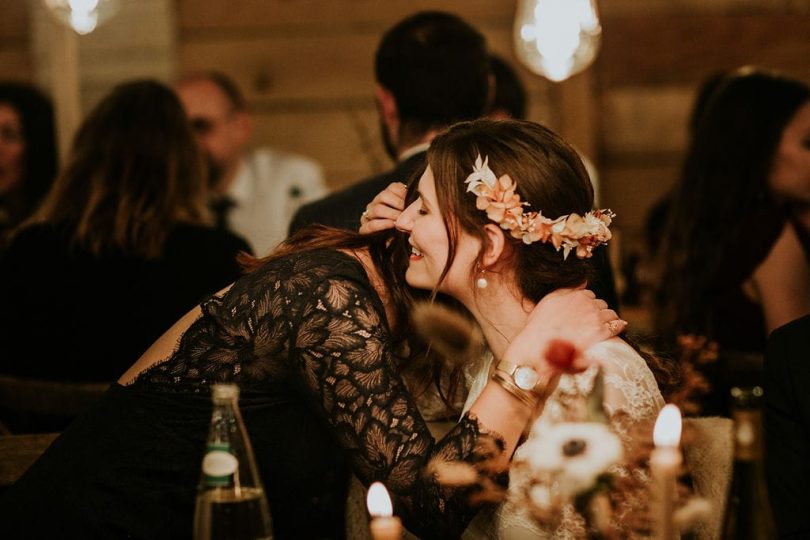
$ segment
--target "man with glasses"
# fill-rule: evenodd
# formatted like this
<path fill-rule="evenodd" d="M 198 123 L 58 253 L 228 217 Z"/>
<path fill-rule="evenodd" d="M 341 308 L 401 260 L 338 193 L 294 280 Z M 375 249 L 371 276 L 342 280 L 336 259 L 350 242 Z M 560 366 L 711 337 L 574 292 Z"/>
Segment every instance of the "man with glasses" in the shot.
<path fill-rule="evenodd" d="M 209 181 L 212 194 L 211 208 L 217 226 L 231 230 L 245 237 L 257 255 L 265 255 L 285 238 L 290 220 L 301 205 L 324 196 L 326 191 L 321 168 L 312 160 L 266 147 L 254 149 L 248 148 L 252 127 L 251 117 L 241 92 L 229 78 L 219 73 L 208 73 L 183 79 L 175 89 L 188 115 L 199 145 L 205 156 L 209 170 Z"/>

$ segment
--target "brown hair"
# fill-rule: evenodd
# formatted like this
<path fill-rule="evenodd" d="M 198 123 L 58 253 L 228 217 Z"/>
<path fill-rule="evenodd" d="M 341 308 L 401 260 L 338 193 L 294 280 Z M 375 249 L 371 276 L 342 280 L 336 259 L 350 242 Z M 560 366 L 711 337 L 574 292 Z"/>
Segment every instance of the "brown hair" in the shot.
<path fill-rule="evenodd" d="M 394 343 L 410 338 L 411 328 L 409 321 L 409 313 L 413 300 L 413 291 L 406 283 L 404 277 L 408 256 L 407 243 L 403 241 L 401 235 L 392 229 L 371 234 L 361 234 L 357 232 L 313 224 L 301 229 L 283 242 L 267 256 L 259 258 L 245 253 L 240 253 L 238 259 L 244 270 L 250 272 L 278 259 L 297 254 L 323 249 L 343 250 L 348 251 L 367 249 L 374 265 L 382 280 L 388 296 L 388 300 L 394 308 L 395 320 L 388 322 Z"/>
<path fill-rule="evenodd" d="M 583 164 L 575 150 L 552 131 L 536 123 L 515 120 L 499 121 L 484 119 L 457 124 L 434 140 L 428 152 L 428 162 L 434 175 L 438 202 L 445 211 L 444 218 L 450 244 L 450 253 L 442 277 L 446 275 L 454 259 L 459 229 L 478 237 L 485 246 L 484 224 L 492 223 L 484 212 L 476 208 L 476 197 L 466 192 L 466 185 L 462 182 L 472 171 L 477 156 L 488 158 L 490 167 L 497 177 L 507 174 L 517 183 L 517 191 L 522 200 L 530 204 L 529 208 L 551 218 L 571 213 L 583 215 L 593 208 L 593 189 Z M 507 235 L 520 294 L 535 302 L 553 290 L 580 285 L 593 275 L 592 261 L 571 256 L 567 260 L 550 244 L 526 244 Z"/>
<path fill-rule="evenodd" d="M 81 125 L 75 138 L 65 167 L 39 209 L 29 222 L 49 222 L 69 225 L 73 242 L 96 254 L 107 248 L 116 248 L 132 255 L 154 258 L 160 254 L 171 227 L 178 222 L 205 223 L 207 217 L 204 167 L 182 106 L 172 91 L 159 82 L 146 80 L 119 85 L 96 106 Z"/>
<path fill-rule="evenodd" d="M 434 140 L 428 152 L 428 163 L 434 175 L 438 202 L 443 211 L 449 243 L 448 260 L 440 280 L 446 276 L 453 261 L 460 230 L 478 237 L 483 245 L 478 261 L 480 263 L 487 240 L 483 226 L 492 223 L 484 212 L 476 208 L 476 197 L 467 192 L 463 181 L 472 171 L 477 157 L 488 158 L 489 166 L 497 177 L 507 174 L 515 181 L 520 199 L 531 204 L 528 208 L 552 219 L 570 213 L 583 215 L 593 208 L 593 189 L 587 172 L 577 152 L 559 136 L 544 126 L 529 121 L 481 119 L 454 125 Z M 580 259 L 573 255 L 563 260 L 563 254 L 548 243 L 525 244 L 507 234 L 518 293 L 536 303 L 550 292 L 562 288 L 576 287 L 595 276 L 592 259 Z M 630 343 L 645 360 L 665 394 L 679 381 L 675 367 Z M 461 366 L 457 366 L 450 379 L 459 379 Z M 476 276 L 470 273 L 471 285 Z"/>

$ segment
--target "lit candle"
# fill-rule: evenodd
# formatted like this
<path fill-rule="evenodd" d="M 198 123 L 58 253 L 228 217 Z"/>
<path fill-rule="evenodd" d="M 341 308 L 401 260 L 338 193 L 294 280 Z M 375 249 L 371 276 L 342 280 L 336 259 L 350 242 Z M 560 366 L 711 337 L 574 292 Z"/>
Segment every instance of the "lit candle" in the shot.
<path fill-rule="evenodd" d="M 679 537 L 674 524 L 674 510 L 676 491 L 676 480 L 682 460 L 679 445 L 681 434 L 682 424 L 680 411 L 675 405 L 669 404 L 662 409 L 655 424 L 653 436 L 655 447 L 651 454 L 650 465 L 652 477 L 653 495 L 652 501 L 654 505 L 653 520 L 654 537 L 659 540 L 673 540 Z"/>
<path fill-rule="evenodd" d="M 367 498 L 367 506 L 372 518 L 370 525 L 371 536 L 375 540 L 401 540 L 402 536 L 402 527 L 401 520 L 397 517 L 393 515 L 393 509 L 391 500 L 386 489 L 383 484 L 379 482 L 375 482 L 369 487 Z"/>

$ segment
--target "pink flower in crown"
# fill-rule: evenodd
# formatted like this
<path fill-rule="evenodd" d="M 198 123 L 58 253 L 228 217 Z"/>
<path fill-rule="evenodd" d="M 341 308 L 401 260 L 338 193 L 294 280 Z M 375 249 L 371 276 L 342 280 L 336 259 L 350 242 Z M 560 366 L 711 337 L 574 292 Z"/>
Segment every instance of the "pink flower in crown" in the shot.
<path fill-rule="evenodd" d="M 525 215 L 524 223 L 517 235 L 514 230 L 512 235 L 516 238 L 520 238 L 526 244 L 530 244 L 537 241 L 546 242 L 552 234 L 552 227 L 554 221 L 543 216 L 542 213 L 532 212 Z"/>
<path fill-rule="evenodd" d="M 485 211 L 490 220 L 501 225 L 502 228 L 509 230 L 516 226 L 522 213 L 520 198 L 515 192 L 516 184 L 507 174 L 497 178 L 488 165 L 488 157 L 482 160 L 480 154 L 476 160 L 473 171 L 464 182 L 468 184 L 467 191 L 477 195 L 476 204 L 477 209 Z"/>
<path fill-rule="evenodd" d="M 557 251 L 562 249 L 565 260 L 573 249 L 579 258 L 591 257 L 593 248 L 607 242 L 612 236 L 608 228 L 614 215 L 610 210 L 594 210 L 582 216 L 573 213 L 553 219 L 545 218 L 541 212 L 523 212 L 523 207 L 530 204 L 522 201 L 516 191 L 517 184 L 507 174 L 497 178 L 488 165 L 488 158 L 482 159 L 479 153 L 472 172 L 464 182 L 468 184 L 467 191 L 476 194 L 476 208 L 486 212 L 488 219 L 499 224 L 502 229 L 509 231 L 511 236 L 528 244 L 535 242 L 551 242 Z"/>
<path fill-rule="evenodd" d="M 522 206 L 519 195 L 515 194 L 516 184 L 508 175 L 503 175 L 497 181 L 489 196 L 490 197 L 479 197 L 476 204 L 477 208 L 481 210 L 485 210 L 489 219 L 496 223 L 500 224 L 504 229 L 509 229 L 509 221 L 513 222 L 522 215 Z M 507 223 L 504 222 L 508 215 Z"/>

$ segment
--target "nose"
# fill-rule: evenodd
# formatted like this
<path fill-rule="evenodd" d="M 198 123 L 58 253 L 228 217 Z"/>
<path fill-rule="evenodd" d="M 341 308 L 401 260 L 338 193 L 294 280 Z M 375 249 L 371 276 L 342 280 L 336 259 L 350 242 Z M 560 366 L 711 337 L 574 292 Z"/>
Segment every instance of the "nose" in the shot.
<path fill-rule="evenodd" d="M 395 223 L 395 227 L 398 231 L 408 233 L 412 230 L 414 221 L 415 207 L 418 201 L 414 201 L 399 215 Z"/>

